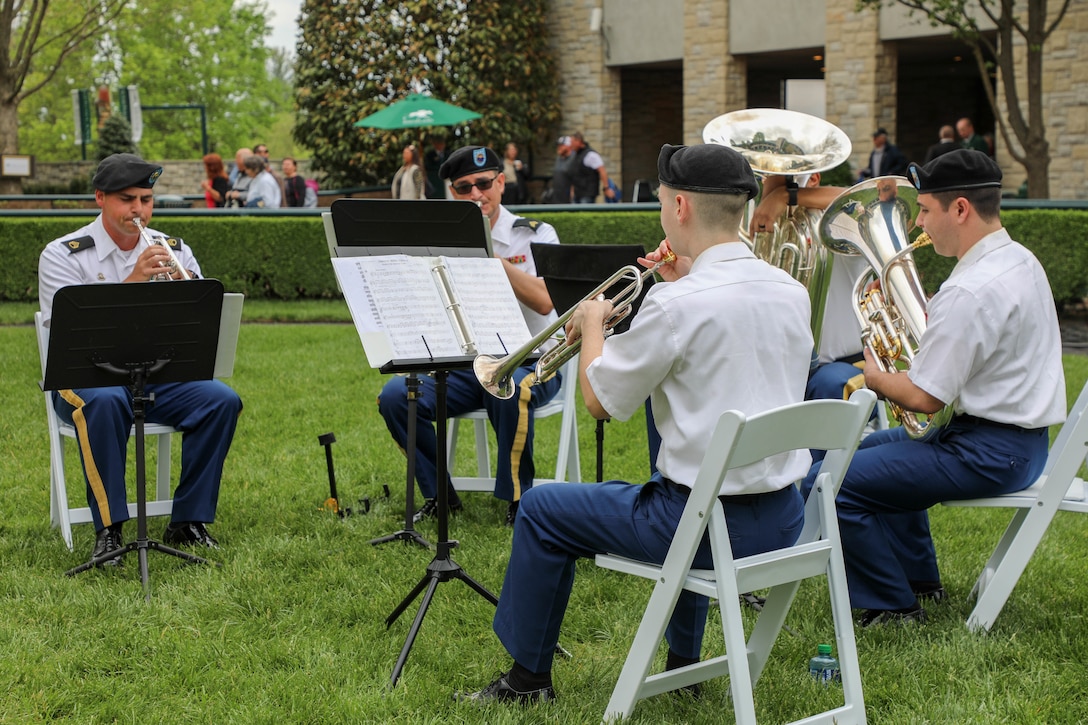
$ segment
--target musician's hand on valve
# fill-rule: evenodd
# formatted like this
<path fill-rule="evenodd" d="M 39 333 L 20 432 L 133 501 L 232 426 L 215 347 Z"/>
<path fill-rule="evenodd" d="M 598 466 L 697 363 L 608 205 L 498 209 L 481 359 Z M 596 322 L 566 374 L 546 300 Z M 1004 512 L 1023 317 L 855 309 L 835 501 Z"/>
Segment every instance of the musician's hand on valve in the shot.
<path fill-rule="evenodd" d="M 583 337 L 583 330 L 600 331 L 603 337 L 604 322 L 612 312 L 613 306 L 611 301 L 598 299 L 584 300 L 578 305 L 565 328 L 566 334 L 569 341 L 573 341 Z"/>

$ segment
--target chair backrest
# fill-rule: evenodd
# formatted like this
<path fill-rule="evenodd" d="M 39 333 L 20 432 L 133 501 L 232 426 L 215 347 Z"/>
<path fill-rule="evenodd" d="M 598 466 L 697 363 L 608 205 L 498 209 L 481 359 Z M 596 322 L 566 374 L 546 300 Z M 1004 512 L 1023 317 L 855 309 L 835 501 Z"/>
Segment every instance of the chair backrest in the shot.
<path fill-rule="evenodd" d="M 1051 447 L 1043 472 L 1042 476 L 1050 476 L 1058 460 L 1065 457 L 1069 460 L 1062 462 L 1068 465 L 1072 465 L 1075 459 L 1076 468 L 1072 469 L 1071 476 L 1075 476 L 1086 455 L 1084 441 L 1088 439 L 1088 417 L 1084 414 L 1088 406 L 1088 383 L 1087 381 L 1070 411 Z"/>
<path fill-rule="evenodd" d="M 727 411 L 721 415 L 715 428 L 677 531 L 678 542 L 686 526 L 692 528 L 685 543 L 676 554 L 691 562 L 710 517 L 699 513 L 709 511 L 714 504 L 727 472 L 785 452 L 801 449 L 817 449 L 826 451 L 817 476 L 817 485 L 837 492 L 876 401 L 873 391 L 862 389 L 852 394 L 849 401 L 827 400 L 807 401 L 775 409 L 747 418 L 739 411 Z M 810 495 L 803 529 L 798 541 L 814 540 L 820 533 L 820 516 L 810 515 L 819 497 Z M 672 558 L 677 547 L 675 542 L 668 556 Z"/>
<path fill-rule="evenodd" d="M 49 329 L 43 326 L 43 316 L 40 310 L 34 314 L 34 322 L 36 333 L 39 352 L 40 364 L 43 377 L 46 369 L 49 335 Z"/>

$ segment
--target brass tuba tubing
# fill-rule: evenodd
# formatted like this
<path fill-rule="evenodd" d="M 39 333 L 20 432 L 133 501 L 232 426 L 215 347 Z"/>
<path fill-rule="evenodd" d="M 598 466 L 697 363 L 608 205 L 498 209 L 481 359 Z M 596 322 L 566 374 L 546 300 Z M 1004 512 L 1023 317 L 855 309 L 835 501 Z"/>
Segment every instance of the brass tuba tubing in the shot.
<path fill-rule="evenodd" d="M 828 206 L 819 226 L 821 242 L 836 254 L 861 255 L 871 268 L 859 276 L 854 286 L 855 310 L 862 332 L 862 342 L 875 359 L 880 370 L 887 373 L 901 373 L 910 369 L 919 343 L 927 327 L 925 294 L 914 264 L 913 253 L 917 249 L 931 243 L 924 233 L 911 243 L 909 235 L 918 212 L 917 191 L 904 177 L 879 177 L 855 185 L 841 194 Z M 926 439 L 941 429 L 954 414 L 954 402 L 931 415 L 906 410 L 892 401 L 888 401 L 890 411 L 913 439 Z M 871 280 L 879 280 L 879 289 L 865 290 Z"/>
<path fill-rule="evenodd" d="M 165 268 L 169 268 L 169 272 L 164 272 L 154 277 L 155 279 L 164 280 L 173 280 L 173 272 L 180 272 L 182 280 L 189 280 L 191 277 L 181 264 L 177 257 L 165 240 L 161 238 L 157 239 L 152 238 L 144 226 L 140 217 L 134 216 L 131 221 L 138 230 L 143 241 L 150 247 L 153 245 L 160 245 L 166 250 L 170 262 L 161 264 Z"/>
<path fill-rule="evenodd" d="M 492 395 L 501 399 L 508 399 L 513 396 L 514 387 L 511 383 L 513 372 L 537 349 L 568 323 L 581 302 L 603 298 L 603 294 L 612 286 L 624 280 L 629 280 L 629 284 L 611 299 L 613 309 L 603 325 L 607 335 L 618 324 L 629 315 L 633 304 L 640 294 L 645 280 L 663 265 L 675 261 L 676 257 L 670 251 L 661 261 L 643 271 L 633 265 L 628 265 L 617 271 L 540 333 L 515 351 L 501 358 L 484 354 L 478 355 L 473 362 L 473 369 L 481 385 Z M 581 337 L 570 341 L 565 338 L 539 358 L 535 368 L 533 384 L 546 381 L 581 349 Z"/>

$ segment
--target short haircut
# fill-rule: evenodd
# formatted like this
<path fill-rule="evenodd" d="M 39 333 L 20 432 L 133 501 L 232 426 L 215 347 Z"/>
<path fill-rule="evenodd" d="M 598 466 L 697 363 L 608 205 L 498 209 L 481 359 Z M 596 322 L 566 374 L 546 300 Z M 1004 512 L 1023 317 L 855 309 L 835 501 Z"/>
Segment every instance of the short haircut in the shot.
<path fill-rule="evenodd" d="M 700 225 L 707 228 L 718 228 L 730 231 L 738 231 L 747 202 L 745 194 L 711 193 L 687 191 L 679 192 L 687 195 L 693 210 L 699 220 Z"/>
<path fill-rule="evenodd" d="M 243 161 L 243 166 L 248 169 L 252 169 L 257 171 L 261 171 L 265 169 L 265 162 L 262 157 L 255 155 L 249 155 Z"/>
<path fill-rule="evenodd" d="M 982 220 L 988 222 L 992 221 L 1000 216 L 1001 188 L 985 188 L 943 191 L 932 194 L 943 210 L 947 210 L 954 200 L 961 197 L 967 199 L 976 212 Z"/>

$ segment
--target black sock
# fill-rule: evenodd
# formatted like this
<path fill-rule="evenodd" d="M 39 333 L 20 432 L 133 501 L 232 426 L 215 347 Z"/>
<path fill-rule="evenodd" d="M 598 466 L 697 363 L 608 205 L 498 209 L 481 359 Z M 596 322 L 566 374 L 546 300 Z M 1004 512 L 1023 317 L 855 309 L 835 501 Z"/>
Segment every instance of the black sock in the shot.
<path fill-rule="evenodd" d="M 528 692 L 542 689 L 553 686 L 550 671 L 539 673 L 533 672 L 522 666 L 515 661 L 510 671 L 507 675 L 507 682 L 514 689 L 519 692 Z"/>

